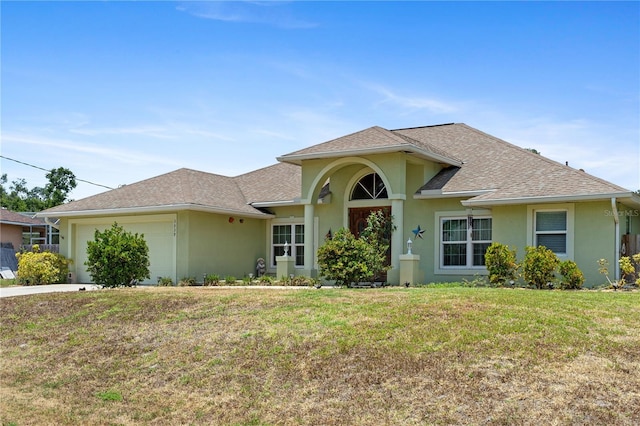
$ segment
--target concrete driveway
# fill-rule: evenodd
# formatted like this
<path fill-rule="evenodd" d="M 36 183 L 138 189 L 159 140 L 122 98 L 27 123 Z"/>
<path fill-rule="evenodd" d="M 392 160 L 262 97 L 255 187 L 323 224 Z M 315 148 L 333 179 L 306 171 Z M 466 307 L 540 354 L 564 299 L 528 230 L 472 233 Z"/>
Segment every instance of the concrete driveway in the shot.
<path fill-rule="evenodd" d="M 58 292 L 80 291 L 81 287 L 88 291 L 89 290 L 96 290 L 100 287 L 90 284 L 50 284 L 52 285 L 29 286 L 24 286 L 6 287 L 0 288 L 0 298 L 9 297 L 31 295 L 36 294 Z"/>

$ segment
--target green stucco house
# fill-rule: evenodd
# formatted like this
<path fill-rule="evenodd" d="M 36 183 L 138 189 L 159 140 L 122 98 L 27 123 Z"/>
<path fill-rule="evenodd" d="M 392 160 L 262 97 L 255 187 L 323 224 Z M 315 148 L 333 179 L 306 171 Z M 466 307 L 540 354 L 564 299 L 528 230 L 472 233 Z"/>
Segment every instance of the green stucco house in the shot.
<path fill-rule="evenodd" d="M 171 277 L 175 282 L 185 276 L 200 278 L 206 273 L 242 277 L 255 272 L 256 259 L 265 258 L 268 273 L 277 274 L 277 258 L 284 254 L 286 244 L 297 275 L 318 277 L 316 252 L 327 236 L 344 226 L 357 233 L 371 210 L 382 209 L 393 216 L 397 228 L 393 234 L 387 283 L 401 284 L 401 260 L 407 251 L 407 240 L 412 239 L 412 260 L 417 267 L 412 278 L 421 283 L 451 281 L 486 273 L 483 253 L 492 241 L 511 245 L 521 258 L 527 245 L 546 245 L 562 259 L 574 259 L 585 275 L 589 286 L 605 282 L 598 272 L 597 259 L 606 258 L 612 266 L 630 249 L 625 244 L 640 232 L 640 197 L 629 190 L 511 144 L 461 123 L 391 130 L 373 127 L 278 157 L 275 165 L 232 178 L 185 168 L 44 211 L 39 216 L 59 219 L 60 252 L 74 260 L 72 267 L 77 282 L 91 282 L 84 266 L 87 241 L 93 239 L 94 230 L 107 228 L 116 221 L 132 232 L 143 233 L 149 245 L 152 277 L 149 283 L 155 283 L 158 277 Z"/>

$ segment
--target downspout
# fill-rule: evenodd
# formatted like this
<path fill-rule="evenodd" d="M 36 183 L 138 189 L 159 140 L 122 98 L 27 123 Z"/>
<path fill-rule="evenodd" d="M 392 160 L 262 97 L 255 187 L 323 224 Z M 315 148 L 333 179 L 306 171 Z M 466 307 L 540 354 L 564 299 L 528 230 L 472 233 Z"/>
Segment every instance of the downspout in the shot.
<path fill-rule="evenodd" d="M 620 228 L 618 212 L 616 198 L 612 196 L 611 201 L 612 211 L 615 224 L 615 239 L 614 261 L 615 267 L 615 279 L 617 282 L 620 278 L 620 266 L 619 268 L 620 252 L 619 250 L 620 246 Z"/>

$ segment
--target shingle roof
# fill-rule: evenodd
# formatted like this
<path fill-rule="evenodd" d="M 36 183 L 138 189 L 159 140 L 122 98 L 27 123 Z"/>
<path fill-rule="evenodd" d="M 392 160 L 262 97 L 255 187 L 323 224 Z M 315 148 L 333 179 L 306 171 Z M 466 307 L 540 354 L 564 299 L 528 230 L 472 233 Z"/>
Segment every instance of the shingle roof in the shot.
<path fill-rule="evenodd" d="M 41 216 L 58 216 L 119 209 L 141 210 L 194 209 L 259 216 L 267 215 L 249 204 L 291 202 L 300 198 L 301 182 L 301 161 L 307 159 L 403 151 L 433 161 L 450 165 L 417 190 L 419 195 L 429 191 L 434 196 L 465 192 L 474 197 L 464 202 L 490 205 L 508 200 L 522 202 L 528 198 L 544 197 L 603 196 L 610 194 L 630 194 L 629 190 L 533 153 L 463 124 L 447 124 L 434 126 L 389 130 L 377 126 L 279 157 L 280 163 L 234 177 L 228 177 L 184 168 L 100 194 L 49 209 Z"/>
<path fill-rule="evenodd" d="M 46 210 L 45 216 L 63 215 L 77 212 L 106 211 L 117 209 L 142 210 L 196 209 L 256 216 L 265 216 L 266 214 L 248 204 L 260 201 L 287 201 L 299 196 L 301 184 L 300 167 L 288 164 L 276 164 L 274 165 L 235 177 L 230 177 L 184 168 L 109 191 Z"/>
<path fill-rule="evenodd" d="M 536 154 L 463 124 L 445 125 L 393 130 L 392 132 L 404 135 L 447 151 L 464 162 L 460 169 L 440 187 L 444 193 L 491 190 L 472 199 L 489 203 L 499 200 L 544 197 L 553 197 L 623 193 L 629 193 L 626 189 L 596 177 Z"/>
<path fill-rule="evenodd" d="M 461 161 L 444 148 L 431 144 L 427 141 L 418 140 L 401 133 L 394 133 L 378 126 L 370 128 L 326 142 L 322 143 L 278 157 L 278 160 L 298 164 L 305 159 L 325 158 L 352 155 L 362 155 L 370 153 L 380 153 L 404 151 L 440 162 L 456 165 L 460 165 Z"/>
<path fill-rule="evenodd" d="M 235 177 L 234 180 L 240 188 L 245 197 L 247 203 L 266 202 L 290 201 L 300 197 L 301 185 L 301 167 L 295 165 L 284 163 L 280 163 L 254 171 Z"/>
<path fill-rule="evenodd" d="M 0 223 L 19 225 L 23 225 L 27 226 L 32 225 L 45 225 L 44 219 L 39 218 L 35 218 L 27 215 L 2 208 L 0 211 Z"/>

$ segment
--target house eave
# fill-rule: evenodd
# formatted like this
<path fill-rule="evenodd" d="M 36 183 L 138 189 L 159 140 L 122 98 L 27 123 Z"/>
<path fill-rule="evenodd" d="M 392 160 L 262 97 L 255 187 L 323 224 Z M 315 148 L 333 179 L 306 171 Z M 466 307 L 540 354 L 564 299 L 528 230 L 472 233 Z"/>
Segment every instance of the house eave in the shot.
<path fill-rule="evenodd" d="M 399 145 L 394 145 L 377 148 L 368 148 L 339 151 L 331 151 L 315 153 L 292 155 L 284 155 L 276 158 L 278 161 L 301 165 L 303 161 L 317 159 L 369 155 L 394 153 L 399 152 L 405 152 L 412 155 L 435 162 L 457 166 L 464 164 L 461 161 L 453 159 L 431 152 L 420 149 L 412 145 L 401 144 Z"/>
<path fill-rule="evenodd" d="M 465 200 L 460 203 L 464 206 L 471 207 L 481 206 L 486 207 L 505 205 L 539 204 L 546 203 L 581 202 L 610 200 L 612 198 L 616 198 L 620 201 L 625 201 L 629 200 L 633 202 L 635 196 L 630 192 L 621 192 L 617 193 L 584 194 L 570 195 L 556 195 L 546 196 L 524 197 L 518 197 L 495 199 L 481 199 L 477 200 L 471 199 Z M 640 206 L 640 200 L 636 201 Z"/>
<path fill-rule="evenodd" d="M 273 215 L 257 211 L 255 212 L 250 212 L 234 209 L 228 209 L 216 207 L 194 204 L 175 204 L 171 205 L 151 206 L 122 208 L 83 210 L 69 211 L 40 212 L 35 215 L 38 217 L 55 217 L 59 218 L 63 217 L 102 216 L 136 214 L 147 214 L 162 213 L 184 211 L 197 211 L 224 215 L 229 214 L 246 217 L 264 219 L 273 217 Z"/>
<path fill-rule="evenodd" d="M 495 191 L 493 190 L 481 190 L 459 191 L 454 191 L 448 192 L 440 190 L 423 190 L 418 193 L 414 194 L 413 199 L 429 199 L 452 198 L 469 198 L 478 196 L 486 194 Z"/>
<path fill-rule="evenodd" d="M 248 204 L 255 208 L 260 208 L 281 207 L 294 206 L 302 204 L 298 198 L 293 200 L 279 201 L 274 201 L 252 202 Z"/>

